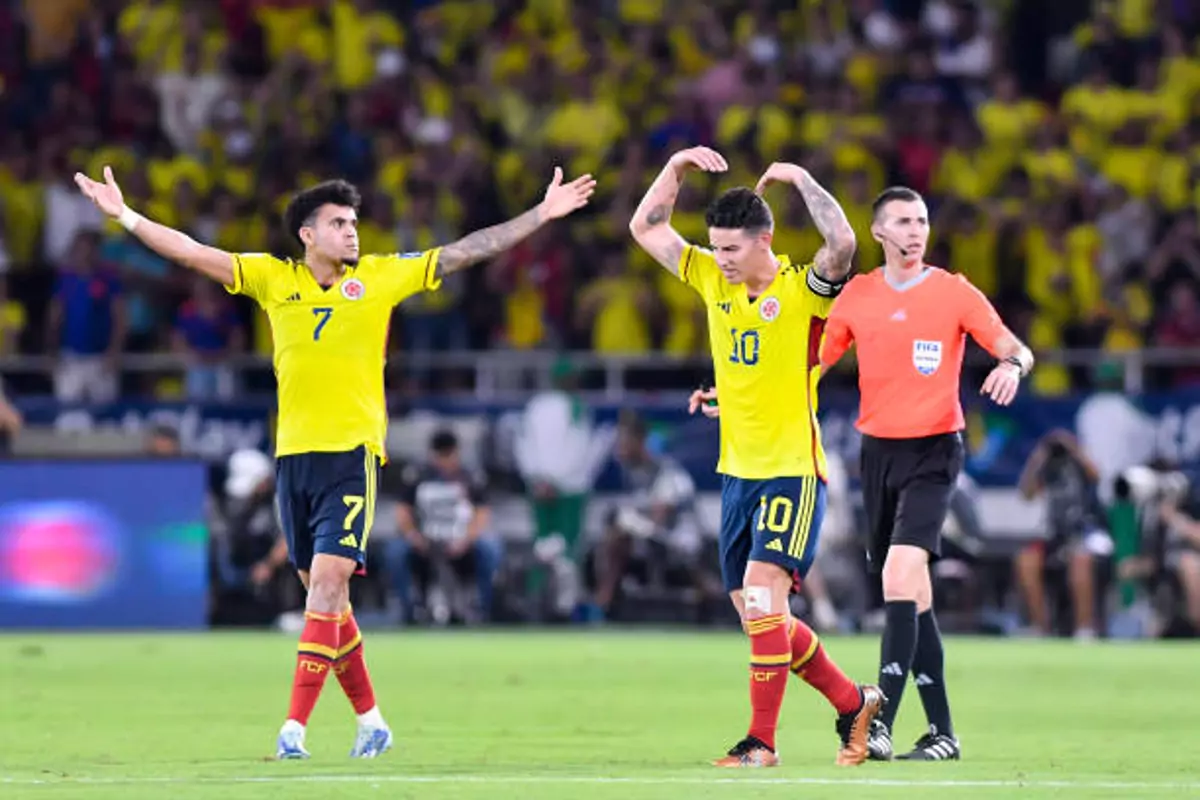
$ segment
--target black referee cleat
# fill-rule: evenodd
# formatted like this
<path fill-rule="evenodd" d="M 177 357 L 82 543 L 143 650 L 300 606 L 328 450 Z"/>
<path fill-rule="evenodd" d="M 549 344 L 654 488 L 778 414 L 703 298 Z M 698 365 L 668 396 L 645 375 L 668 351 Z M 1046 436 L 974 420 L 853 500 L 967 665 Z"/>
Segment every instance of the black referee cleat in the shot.
<path fill-rule="evenodd" d="M 899 755 L 895 758 L 902 760 L 927 761 L 960 760 L 961 752 L 958 740 L 953 737 L 938 733 L 934 728 L 928 733 L 922 736 L 916 743 L 913 750 L 908 753 Z"/>
<path fill-rule="evenodd" d="M 874 719 L 871 725 L 867 743 L 869 760 L 878 761 L 891 761 L 893 757 L 893 747 L 890 732 L 886 724 L 878 719 Z"/>

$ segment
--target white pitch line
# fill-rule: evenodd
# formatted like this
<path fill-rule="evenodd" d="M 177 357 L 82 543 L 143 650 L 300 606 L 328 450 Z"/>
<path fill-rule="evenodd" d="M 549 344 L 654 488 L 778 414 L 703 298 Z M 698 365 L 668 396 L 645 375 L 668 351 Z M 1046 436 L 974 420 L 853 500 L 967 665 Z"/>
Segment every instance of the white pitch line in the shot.
<path fill-rule="evenodd" d="M 1137 789 L 1200 791 L 1200 782 L 1150 782 L 1103 780 L 944 780 L 852 778 L 730 778 L 573 776 L 533 775 L 462 775 L 297 775 L 206 777 L 112 777 L 48 779 L 0 778 L 0 785 L 56 785 L 251 784 L 386 784 L 444 784 L 589 785 L 695 785 L 857 786 L 862 787 L 1001 789 L 1005 788 L 1050 789 L 1132 790 Z"/>

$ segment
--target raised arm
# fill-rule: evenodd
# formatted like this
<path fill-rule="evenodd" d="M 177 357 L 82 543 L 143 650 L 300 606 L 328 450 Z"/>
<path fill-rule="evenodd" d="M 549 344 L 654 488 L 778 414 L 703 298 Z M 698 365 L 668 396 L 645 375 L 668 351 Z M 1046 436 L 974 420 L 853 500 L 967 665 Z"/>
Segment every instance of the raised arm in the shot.
<path fill-rule="evenodd" d="M 660 264 L 674 274 L 678 275 L 680 258 L 687 243 L 669 222 L 683 179 L 687 172 L 694 169 L 709 172 L 724 172 L 729 168 L 721 154 L 706 147 L 695 147 L 676 153 L 668 162 L 642 199 L 630 222 L 629 229 L 636 242 Z"/>
<path fill-rule="evenodd" d="M 111 168 L 106 166 L 104 170 L 104 182 L 97 182 L 80 173 L 76 173 L 75 181 L 82 193 L 92 201 L 103 213 L 117 220 L 131 233 L 150 249 L 165 259 L 194 270 L 227 286 L 234 283 L 233 258 L 229 253 L 200 243 L 183 233 L 145 218 L 125 205 L 121 191 L 113 176 Z"/>
<path fill-rule="evenodd" d="M 850 272 L 856 247 L 855 234 L 839 204 L 805 169 L 795 164 L 776 162 L 771 165 L 759 181 L 756 190 L 761 195 L 768 184 L 774 181 L 790 183 L 802 196 L 814 225 L 824 240 L 824 244 L 818 251 L 814 259 L 814 267 L 817 275 L 830 284 L 839 284 L 845 281 Z"/>
<path fill-rule="evenodd" d="M 440 249 L 435 273 L 439 278 L 495 256 L 528 237 L 549 221 L 562 217 L 586 205 L 595 189 L 596 181 L 591 175 L 584 175 L 564 185 L 562 169 L 556 166 L 553 178 L 541 203 L 537 206 L 506 222 L 476 231 Z"/>

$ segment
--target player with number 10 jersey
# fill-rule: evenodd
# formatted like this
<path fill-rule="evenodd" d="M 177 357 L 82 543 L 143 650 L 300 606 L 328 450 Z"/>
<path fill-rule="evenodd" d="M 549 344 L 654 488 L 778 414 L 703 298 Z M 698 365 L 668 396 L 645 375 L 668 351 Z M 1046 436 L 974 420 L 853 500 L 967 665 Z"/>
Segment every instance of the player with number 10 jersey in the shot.
<path fill-rule="evenodd" d="M 836 726 L 841 742 L 835 763 L 850 766 L 867 760 L 867 731 L 884 698 L 876 687 L 856 685 L 834 664 L 810 627 L 790 614 L 788 597 L 811 568 L 825 504 L 824 459 L 816 414 L 820 343 L 826 317 L 849 272 L 855 246 L 854 235 L 839 206 L 805 169 L 789 164 L 772 164 L 755 189 L 734 188 L 717 197 L 706 213 L 711 250 L 689 244 L 667 223 L 684 175 L 689 171 L 724 172 L 728 165 L 718 153 L 701 146 L 676 153 L 648 191 L 630 224 L 631 234 L 648 253 L 701 295 L 706 306 L 717 389 L 693 393 L 692 408 L 720 397 L 720 406 L 704 413 L 720 418 L 721 527 L 718 541 L 723 582 L 749 636 L 751 721 L 747 734 L 714 764 L 721 767 L 770 767 L 780 763 L 776 742 L 777 721 L 790 671 L 821 692 L 838 713 Z M 800 192 L 826 242 L 810 264 L 801 266 L 772 250 L 774 219 L 761 195 L 769 182 L 789 182 Z"/>

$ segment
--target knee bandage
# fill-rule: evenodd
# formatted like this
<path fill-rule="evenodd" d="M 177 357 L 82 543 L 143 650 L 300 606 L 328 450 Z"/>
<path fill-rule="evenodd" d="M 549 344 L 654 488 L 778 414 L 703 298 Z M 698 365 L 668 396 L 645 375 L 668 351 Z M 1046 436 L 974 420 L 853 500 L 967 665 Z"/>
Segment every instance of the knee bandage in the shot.
<path fill-rule="evenodd" d="M 747 616 L 766 616 L 772 613 L 771 591 L 768 587 L 760 586 L 746 586 L 743 591 L 744 605 Z"/>

